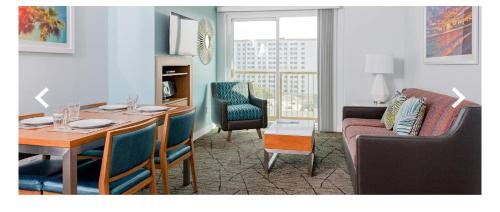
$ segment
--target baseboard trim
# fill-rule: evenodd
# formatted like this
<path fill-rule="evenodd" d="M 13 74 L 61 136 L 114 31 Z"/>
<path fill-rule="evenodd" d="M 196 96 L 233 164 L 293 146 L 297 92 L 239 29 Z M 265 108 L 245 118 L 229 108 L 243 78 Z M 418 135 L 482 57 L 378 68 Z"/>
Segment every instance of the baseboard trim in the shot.
<path fill-rule="evenodd" d="M 208 133 L 217 126 L 213 125 L 215 124 L 209 124 L 209 125 L 205 127 L 194 132 L 193 136 L 193 140 L 195 141 L 199 138 Z"/>

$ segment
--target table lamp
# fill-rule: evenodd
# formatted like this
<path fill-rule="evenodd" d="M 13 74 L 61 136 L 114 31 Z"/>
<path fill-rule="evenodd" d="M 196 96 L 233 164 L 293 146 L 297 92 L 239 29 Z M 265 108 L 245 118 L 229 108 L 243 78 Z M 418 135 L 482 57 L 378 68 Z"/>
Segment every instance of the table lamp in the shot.
<path fill-rule="evenodd" d="M 384 78 L 384 74 L 394 74 L 394 63 L 392 55 L 376 54 L 367 54 L 365 60 L 365 72 L 368 73 L 375 74 L 375 78 L 373 83 L 371 92 L 374 102 L 378 104 L 385 102 L 389 96 L 389 91 L 386 83 Z"/>

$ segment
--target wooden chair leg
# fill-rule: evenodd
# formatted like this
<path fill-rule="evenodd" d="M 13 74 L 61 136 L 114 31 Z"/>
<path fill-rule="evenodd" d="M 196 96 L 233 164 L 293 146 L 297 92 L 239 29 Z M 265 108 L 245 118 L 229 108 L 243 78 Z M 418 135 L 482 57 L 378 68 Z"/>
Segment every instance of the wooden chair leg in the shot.
<path fill-rule="evenodd" d="M 152 175 L 151 173 L 152 180 L 149 186 L 150 190 L 150 194 L 157 194 L 156 175 L 156 170 L 154 166 L 154 163 L 151 164 Z"/>
<path fill-rule="evenodd" d="M 218 128 L 217 134 L 218 133 L 220 133 L 221 132 L 221 128 Z"/>
<path fill-rule="evenodd" d="M 164 166 L 162 166 L 161 169 L 161 174 L 163 185 L 163 193 L 166 194 L 170 194 L 169 188 L 168 169 Z"/>
<path fill-rule="evenodd" d="M 230 142 L 231 142 L 231 136 L 232 132 L 230 129 L 228 132 L 227 141 Z"/>
<path fill-rule="evenodd" d="M 189 160 L 191 171 L 192 184 L 193 192 L 196 193 L 198 192 L 197 185 L 197 180 L 195 166 L 194 154 L 192 154 L 188 160 Z"/>
<path fill-rule="evenodd" d="M 261 129 L 259 128 L 255 129 L 257 130 L 257 132 L 259 139 L 262 139 Z"/>

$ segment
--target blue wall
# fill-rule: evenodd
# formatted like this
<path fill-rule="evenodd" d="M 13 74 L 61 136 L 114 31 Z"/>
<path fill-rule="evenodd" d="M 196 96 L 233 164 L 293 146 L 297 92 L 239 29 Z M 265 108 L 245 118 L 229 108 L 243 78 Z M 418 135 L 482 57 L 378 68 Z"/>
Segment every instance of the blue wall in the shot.
<path fill-rule="evenodd" d="M 108 16 L 108 82 L 108 103 L 125 103 L 129 94 L 139 94 L 139 103 L 144 104 L 154 104 L 154 95 L 155 59 L 154 32 L 155 28 L 154 23 L 154 7 L 109 7 Z"/>
<path fill-rule="evenodd" d="M 193 73 L 192 79 L 193 87 L 193 99 L 194 105 L 197 109 L 196 114 L 195 131 L 201 130 L 212 126 L 211 115 L 211 93 L 209 87 L 211 82 L 216 81 L 216 49 L 214 47 L 213 57 L 210 63 L 206 65 L 202 64 L 197 55 L 193 57 L 193 65 L 192 69 Z M 168 15 L 173 12 L 198 20 L 205 18 L 210 19 L 215 35 L 216 19 L 216 7 L 155 7 L 155 54 L 168 54 L 168 39 Z M 214 37 L 213 41 L 216 42 L 216 34 Z M 216 43 L 212 44 L 215 47 Z"/>

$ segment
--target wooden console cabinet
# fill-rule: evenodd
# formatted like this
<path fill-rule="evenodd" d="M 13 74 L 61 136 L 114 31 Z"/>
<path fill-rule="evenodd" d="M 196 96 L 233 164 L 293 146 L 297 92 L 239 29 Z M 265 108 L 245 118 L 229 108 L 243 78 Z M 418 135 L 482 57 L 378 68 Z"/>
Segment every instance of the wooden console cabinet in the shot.
<path fill-rule="evenodd" d="M 155 104 L 160 105 L 160 104 L 174 106 L 189 106 L 193 105 L 192 98 L 192 57 L 188 56 L 166 55 L 157 55 L 155 59 Z M 163 98 L 163 82 L 168 80 L 173 81 L 175 85 L 176 89 L 176 93 L 173 97 L 167 98 Z M 171 70 L 175 71 L 175 73 L 166 73 Z"/>

